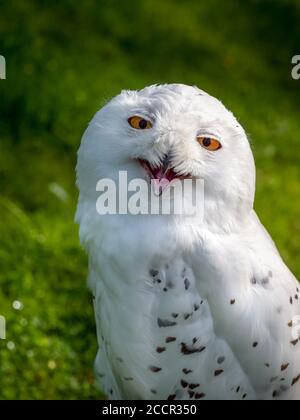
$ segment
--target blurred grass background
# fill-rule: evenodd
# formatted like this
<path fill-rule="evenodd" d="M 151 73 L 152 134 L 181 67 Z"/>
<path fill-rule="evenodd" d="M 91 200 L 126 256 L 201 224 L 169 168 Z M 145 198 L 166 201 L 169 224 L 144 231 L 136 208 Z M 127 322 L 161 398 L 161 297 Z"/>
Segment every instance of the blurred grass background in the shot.
<path fill-rule="evenodd" d="M 300 83 L 291 78 L 291 56 L 300 53 L 300 4 L 298 0 L 236 0 L 200 2 L 195 0 L 148 0 L 138 1 L 94 0 L 72 1 L 27 0 L 23 1 L 0 1 L 0 53 L 7 59 L 7 80 L 0 80 L 0 314 L 7 318 L 7 341 L 0 340 L 0 399 L 92 399 L 102 397 L 94 385 L 92 366 L 96 351 L 96 341 L 91 301 L 85 282 L 87 266 L 86 257 L 79 247 L 77 228 L 73 223 L 77 194 L 74 184 L 74 168 L 81 135 L 91 117 L 104 101 L 125 88 L 141 88 L 145 85 L 162 82 L 179 82 L 196 85 L 221 99 L 238 117 L 252 139 L 258 172 L 256 209 L 278 245 L 283 256 L 296 275 L 300 278 L 300 169 L 300 134 L 299 117 Z"/>

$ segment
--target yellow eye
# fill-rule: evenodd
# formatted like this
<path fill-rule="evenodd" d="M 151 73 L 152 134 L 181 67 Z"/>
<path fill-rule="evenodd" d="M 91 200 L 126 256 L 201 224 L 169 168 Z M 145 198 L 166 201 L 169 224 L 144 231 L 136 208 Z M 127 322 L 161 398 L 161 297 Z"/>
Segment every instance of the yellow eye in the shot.
<path fill-rule="evenodd" d="M 128 122 L 132 128 L 142 130 L 148 129 L 152 128 L 152 123 L 149 121 L 141 117 L 137 116 L 133 116 L 128 119 Z"/>
<path fill-rule="evenodd" d="M 222 144 L 217 140 L 213 138 L 201 136 L 197 137 L 197 140 L 200 145 L 207 150 L 212 151 L 216 151 L 222 148 Z"/>

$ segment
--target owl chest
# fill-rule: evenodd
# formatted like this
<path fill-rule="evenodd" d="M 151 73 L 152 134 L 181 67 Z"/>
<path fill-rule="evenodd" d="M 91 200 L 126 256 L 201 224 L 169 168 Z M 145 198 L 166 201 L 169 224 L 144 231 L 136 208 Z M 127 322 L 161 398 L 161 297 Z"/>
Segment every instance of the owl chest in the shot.
<path fill-rule="evenodd" d="M 199 389 L 201 377 L 211 377 L 213 383 L 216 374 L 221 374 L 222 368 L 221 363 L 229 363 L 232 356 L 222 342 L 217 340 L 214 334 L 212 319 L 208 303 L 197 291 L 193 271 L 184 261 L 177 258 L 162 266 L 158 265 L 150 268 L 143 283 L 125 286 L 122 295 L 124 299 L 124 304 L 120 298 L 112 304 L 111 299 L 103 304 L 98 317 L 99 325 L 103 340 L 102 345 L 103 357 L 107 357 L 111 368 L 123 395 L 127 398 L 161 398 L 166 399 L 173 396 L 186 399 L 195 394 L 202 395 Z M 192 388 L 185 389 L 185 384 L 189 384 Z M 209 379 L 205 383 L 208 391 Z"/>

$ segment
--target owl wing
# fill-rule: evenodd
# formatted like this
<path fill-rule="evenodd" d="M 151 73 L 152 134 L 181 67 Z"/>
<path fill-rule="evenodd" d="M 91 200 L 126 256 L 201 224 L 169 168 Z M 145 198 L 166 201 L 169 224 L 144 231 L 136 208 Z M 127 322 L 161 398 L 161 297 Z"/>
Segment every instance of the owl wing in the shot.
<path fill-rule="evenodd" d="M 300 399 L 300 330 L 299 326 L 300 304 L 299 283 L 283 262 L 272 240 L 254 213 L 252 220 L 242 234 L 219 238 L 209 238 L 203 257 L 203 249 L 197 257 L 199 263 L 193 265 L 196 273 L 198 289 L 207 296 L 208 303 L 211 311 L 216 334 L 224 339 L 232 351 L 252 386 L 258 399 Z"/>

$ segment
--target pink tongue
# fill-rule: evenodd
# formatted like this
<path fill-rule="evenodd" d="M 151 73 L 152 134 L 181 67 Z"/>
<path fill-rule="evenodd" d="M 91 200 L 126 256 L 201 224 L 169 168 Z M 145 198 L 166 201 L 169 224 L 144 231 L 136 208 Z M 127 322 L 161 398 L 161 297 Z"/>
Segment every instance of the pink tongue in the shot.
<path fill-rule="evenodd" d="M 154 186 L 154 190 L 156 194 L 161 195 L 171 181 L 177 178 L 181 178 L 170 168 L 166 170 L 163 167 L 159 168 L 151 168 L 149 164 L 143 160 L 139 160 L 142 166 L 151 177 L 151 182 L 152 182 Z"/>
<path fill-rule="evenodd" d="M 166 181 L 169 182 L 170 182 L 177 177 L 176 173 L 171 169 L 169 169 L 166 171 L 163 170 L 163 168 L 156 168 L 158 169 L 153 169 L 151 170 L 153 177 L 154 178 L 159 181 L 162 182 Z"/>
<path fill-rule="evenodd" d="M 169 169 L 165 171 L 161 168 L 157 168 L 159 169 L 153 169 L 151 170 L 153 178 L 154 188 L 154 190 L 155 194 L 160 195 L 162 194 L 172 180 L 174 180 L 177 176 L 175 172 L 171 169 Z"/>

